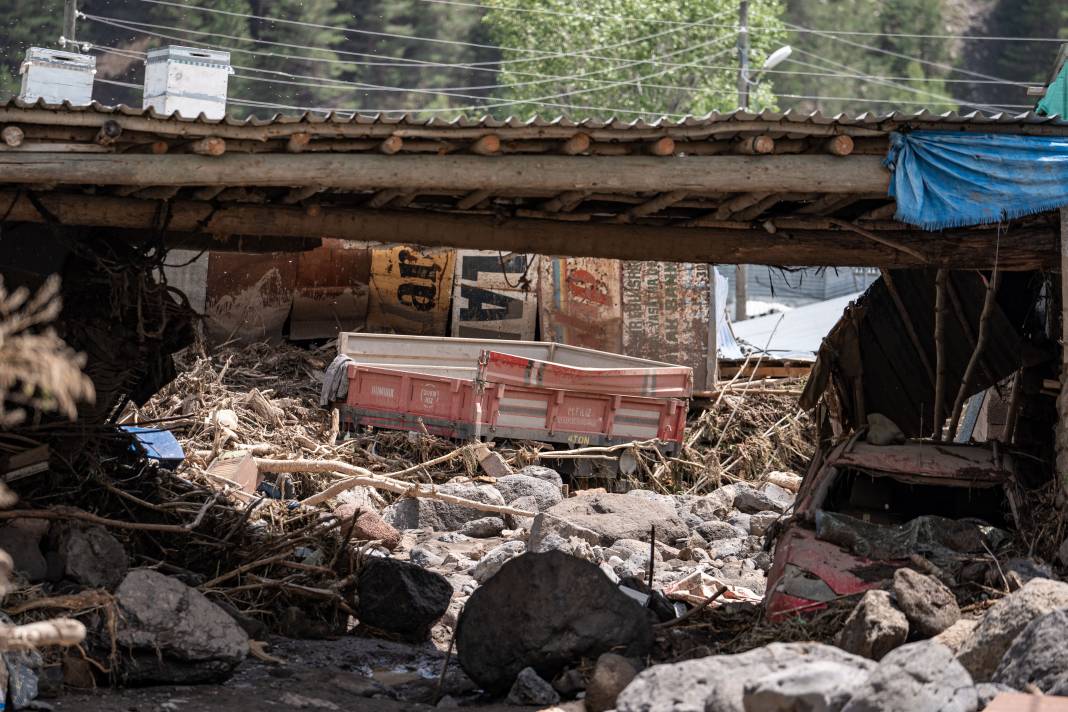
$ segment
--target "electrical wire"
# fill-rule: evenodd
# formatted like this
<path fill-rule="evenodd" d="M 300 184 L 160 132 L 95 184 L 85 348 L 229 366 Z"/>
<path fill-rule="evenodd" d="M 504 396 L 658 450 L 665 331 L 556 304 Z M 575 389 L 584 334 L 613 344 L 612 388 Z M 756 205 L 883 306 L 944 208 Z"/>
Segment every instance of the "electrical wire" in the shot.
<path fill-rule="evenodd" d="M 1031 42 L 1065 43 L 1065 38 L 1048 37 L 998 36 L 875 32 L 869 31 L 819 30 L 798 27 L 786 30 L 795 33 L 821 33 L 835 35 L 899 38 L 957 40 L 970 41 L 1008 41 Z M 568 17 L 580 17 L 594 19 L 626 20 L 648 24 L 661 24 L 680 25 L 689 23 L 681 21 L 620 15 L 580 12 L 570 12 L 536 8 L 487 6 L 481 3 L 458 0 L 418 0 L 426 3 L 478 8 L 493 12 L 507 12 L 541 14 Z M 749 30 L 757 31 L 782 32 L 782 28 L 754 25 L 750 25 Z M 723 27 L 730 27 L 730 25 L 716 24 L 701 22 L 702 26 Z"/>

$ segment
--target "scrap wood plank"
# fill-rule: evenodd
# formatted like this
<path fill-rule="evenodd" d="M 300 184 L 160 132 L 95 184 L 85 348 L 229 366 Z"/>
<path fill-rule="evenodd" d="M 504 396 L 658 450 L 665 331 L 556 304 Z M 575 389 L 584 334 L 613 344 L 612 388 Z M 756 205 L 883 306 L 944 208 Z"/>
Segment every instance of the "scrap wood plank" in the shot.
<path fill-rule="evenodd" d="M 985 708 L 985 712 L 1068 712 L 1068 697 L 1025 694 L 1012 692 L 1014 693 L 1001 693 Z"/>

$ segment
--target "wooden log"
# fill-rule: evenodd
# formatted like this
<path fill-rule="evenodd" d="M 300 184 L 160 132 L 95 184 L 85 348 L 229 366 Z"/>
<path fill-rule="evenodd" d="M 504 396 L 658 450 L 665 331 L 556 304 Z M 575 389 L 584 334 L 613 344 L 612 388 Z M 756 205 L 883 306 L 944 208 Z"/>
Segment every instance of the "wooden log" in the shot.
<path fill-rule="evenodd" d="M 626 212 L 619 215 L 615 218 L 615 222 L 624 223 L 633 221 L 636 218 L 652 215 L 668 207 L 685 199 L 688 194 L 684 191 L 671 191 L 673 192 L 663 193 L 656 197 L 646 202 L 629 208 Z"/>
<path fill-rule="evenodd" d="M 398 189 L 387 189 L 378 192 L 369 199 L 366 204 L 370 208 L 380 208 L 384 207 L 390 203 L 395 199 L 403 195 L 405 191 Z"/>
<path fill-rule="evenodd" d="M 12 148 L 16 148 L 22 145 L 25 137 L 24 131 L 19 126 L 5 126 L 0 133 L 0 137 L 5 145 Z"/>
<path fill-rule="evenodd" d="M 379 152 L 386 155 L 393 155 L 399 152 L 404 146 L 404 139 L 399 136 L 390 136 L 381 142 L 378 148 Z"/>
<path fill-rule="evenodd" d="M 114 145 L 123 133 L 122 127 L 116 121 L 110 120 L 105 122 L 96 135 L 94 139 L 95 143 L 101 146 L 110 146 Z"/>
<path fill-rule="evenodd" d="M 889 270 L 884 268 L 881 272 L 885 287 L 893 300 L 899 316 L 904 324 L 907 333 L 927 376 L 933 388 L 936 383 L 935 373 L 927 353 L 923 347 L 913 321 L 907 310 Z"/>
<path fill-rule="evenodd" d="M 492 197 L 492 191 L 486 190 L 473 191 L 460 199 L 456 204 L 456 208 L 460 210 L 468 210 L 480 204 Z"/>
<path fill-rule="evenodd" d="M 86 634 L 86 627 L 78 620 L 66 618 L 57 618 L 21 625 L 0 625 L 0 652 L 31 651 L 48 646 L 58 646 L 65 647 L 77 645 L 84 641 Z"/>
<path fill-rule="evenodd" d="M 286 143 L 286 151 L 289 153 L 301 153 L 306 150 L 311 141 L 311 135 L 306 132 L 291 134 Z"/>
<path fill-rule="evenodd" d="M 823 142 L 823 149 L 828 153 L 832 155 L 842 157 L 850 155 L 854 149 L 854 143 L 851 137 L 847 135 L 839 135 L 828 139 Z"/>
<path fill-rule="evenodd" d="M 591 140 L 588 134 L 582 133 L 578 133 L 563 142 L 560 148 L 560 153 L 567 155 L 577 155 L 586 153 L 590 148 Z"/>
<path fill-rule="evenodd" d="M 211 160 L 195 155 L 173 155 L 163 162 L 147 156 L 120 154 L 93 154 L 66 156 L 9 153 L 0 156 L 0 183 L 32 184 L 37 183 L 117 185 L 240 186 L 283 187 L 314 184 L 346 190 L 375 190 L 388 188 L 469 191 L 484 189 L 555 191 L 581 190 L 636 193 L 684 190 L 692 194 L 732 192 L 807 192 L 835 194 L 886 194 L 890 176 L 879 157 L 858 156 L 843 160 L 825 155 L 743 156 L 688 157 L 669 160 L 640 156 L 606 158 L 554 156 L 500 156 L 491 161 L 472 155 L 424 156 L 359 154 L 341 156 L 321 153 L 228 155 Z"/>
<path fill-rule="evenodd" d="M 721 220 L 728 218 L 734 214 L 759 203 L 772 195 L 769 193 L 743 193 L 723 203 L 714 213 L 714 219 Z"/>
<path fill-rule="evenodd" d="M 544 211 L 552 213 L 557 212 L 569 212 L 573 210 L 590 195 L 587 191 L 567 191 L 547 201 L 541 206 Z"/>
<path fill-rule="evenodd" d="M 154 155 L 163 155 L 168 153 L 170 147 L 168 143 L 164 141 L 155 141 L 150 146 L 150 152 Z"/>
<path fill-rule="evenodd" d="M 189 144 L 188 148 L 190 152 L 201 156 L 214 157 L 222 156 L 226 151 L 226 143 L 224 139 L 216 137 L 209 137 L 197 140 Z"/>
<path fill-rule="evenodd" d="M 484 156 L 495 155 L 500 152 L 501 142 L 499 137 L 494 134 L 488 134 L 478 139 L 470 145 L 469 149 L 471 153 Z"/>
<path fill-rule="evenodd" d="M 765 135 L 759 135 L 757 136 L 745 137 L 734 144 L 733 149 L 734 153 L 745 155 L 765 155 L 773 153 L 775 149 L 775 141 L 771 136 Z"/>
<path fill-rule="evenodd" d="M 970 387 L 989 335 L 989 321 L 993 311 L 1001 275 L 999 270 L 995 267 L 988 281 L 982 310 L 980 316 L 977 336 L 975 346 L 965 369 L 951 414 L 948 432 L 951 439 L 955 437 L 967 393 Z"/>
<path fill-rule="evenodd" d="M 946 302 L 946 286 L 948 279 L 948 270 L 942 268 L 937 271 L 935 285 L 936 290 L 934 339 L 936 348 L 936 376 L 934 394 L 932 434 L 932 439 L 936 441 L 942 441 L 944 420 L 945 368 L 945 324 Z"/>
<path fill-rule="evenodd" d="M 310 185 L 291 189 L 282 199 L 283 204 L 295 204 L 300 203 L 318 194 L 323 191 L 323 187 L 316 185 Z"/>
<path fill-rule="evenodd" d="M 223 236 L 327 237 L 352 240 L 545 254 L 642 260 L 741 264 L 915 267 L 923 266 L 915 257 L 842 230 L 793 229 L 774 236 L 763 229 L 692 228 L 594 223 L 563 223 L 552 220 L 504 219 L 489 215 L 463 215 L 421 211 L 397 212 L 331 207 L 313 220 L 297 206 L 223 204 L 177 199 L 170 204 L 170 231 Z M 956 269 L 991 269 L 996 246 L 1001 270 L 1051 269 L 1059 263 L 1056 225 L 1015 225 L 999 237 L 997 228 L 952 229 L 937 233 L 906 229 L 893 232 L 896 241 L 927 251 L 933 264 Z M 40 192 L 36 198 L 62 224 L 151 231 L 158 225 L 158 203 L 127 198 Z M 44 223 L 44 219 L 24 193 L 0 190 L 0 213 L 13 222 Z"/>
<path fill-rule="evenodd" d="M 675 152 L 675 140 L 669 137 L 664 137 L 644 145 L 643 152 L 649 155 L 661 157 L 673 156 Z"/>
<path fill-rule="evenodd" d="M 904 245 L 889 237 L 878 234 L 860 227 L 849 221 L 831 218 L 830 222 L 838 226 L 855 232 L 859 235 L 909 254 L 920 260 L 926 261 L 927 257 L 923 252 L 914 248 Z"/>

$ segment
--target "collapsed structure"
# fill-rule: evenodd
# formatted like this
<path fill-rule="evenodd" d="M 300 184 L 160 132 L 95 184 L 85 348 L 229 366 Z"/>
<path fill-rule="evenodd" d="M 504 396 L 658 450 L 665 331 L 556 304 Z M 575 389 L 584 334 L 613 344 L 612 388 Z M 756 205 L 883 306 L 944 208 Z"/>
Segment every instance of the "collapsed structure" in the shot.
<path fill-rule="evenodd" d="M 0 109 L 0 258 L 7 287 L 34 290 L 56 271 L 63 276 L 64 307 L 55 324 L 66 342 L 83 354 L 97 400 L 82 403 L 78 428 L 43 418 L 11 439 L 5 473 L 25 475 L 6 536 L 62 555 L 35 580 L 81 584 L 74 598 L 23 590 L 12 612 L 70 610 L 91 613 L 94 651 L 107 651 L 108 671 L 128 683 L 224 679 L 250 648 L 264 660 L 262 624 L 292 635 L 333 635 L 359 619 L 362 631 L 415 641 L 455 634 L 464 676 L 453 692 L 509 694 L 514 701 L 547 705 L 585 689 L 589 701 L 613 668 L 624 679 L 597 709 L 667 709 L 776 694 L 770 676 L 791 664 L 834 665 L 853 682 L 821 692 L 865 710 L 893 696 L 882 683 L 919 658 L 943 676 L 919 685 L 918 700 L 960 695 L 959 709 L 976 709 L 983 694 L 973 683 L 1031 684 L 1018 661 L 1037 642 L 1013 635 L 993 646 L 982 627 L 1022 599 L 1068 600 L 1052 576 L 1068 414 L 1064 377 L 1064 239 L 1068 226 L 1031 173 L 991 176 L 967 194 L 925 194 L 946 151 L 930 147 L 946 136 L 996 153 L 1027 147 L 1056 167 L 1068 123 L 1043 115 L 928 114 L 847 117 L 739 112 L 677 122 L 436 120 L 354 116 L 194 119 L 147 110 L 12 100 Z M 715 329 L 686 342 L 670 320 L 660 328 L 699 351 L 712 410 L 696 417 L 671 449 L 620 440 L 602 423 L 571 419 L 577 437 L 605 436 L 604 446 L 554 452 L 540 444 L 507 442 L 447 443 L 437 433 L 494 441 L 486 432 L 441 431 L 411 398 L 401 419 L 414 435 L 354 431 L 377 416 L 354 397 L 335 413 L 314 411 L 320 379 L 334 355 L 248 350 L 256 363 L 201 357 L 179 376 L 171 357 L 194 342 L 195 309 L 167 283 L 166 254 L 174 249 L 234 253 L 314 250 L 326 239 L 394 245 L 396 272 L 418 272 L 419 246 L 497 251 L 500 273 L 508 274 L 506 254 L 622 260 L 877 267 L 883 275 L 826 338 L 801 403 L 814 414 L 816 452 L 805 480 L 764 467 L 740 478 L 746 448 L 720 453 L 752 383 L 744 364 L 730 384 L 716 382 Z M 746 628 L 749 644 L 715 638 L 730 618 L 703 624 L 703 660 L 648 668 L 607 657 L 613 647 L 647 660 L 657 647 L 699 658 L 686 625 L 725 601 L 755 604 L 763 595 L 775 618 L 815 612 L 844 626 L 832 638 L 852 655 L 818 645 L 756 646 L 766 621 Z M 501 358 L 482 348 L 474 384 L 562 389 L 553 378 L 584 364 Z M 628 494 L 596 490 L 565 498 L 553 460 L 621 458 L 629 455 Z M 976 613 L 1004 593 L 954 659 L 948 638 L 890 652 L 906 640 L 943 635 L 961 619 L 961 608 L 949 584 Z M 165 599 L 198 612 L 226 635 L 205 641 L 160 622 L 152 602 Z M 144 437 L 114 431 L 115 422 L 179 429 L 187 451 L 180 471 Z M 380 306 L 426 307 L 417 286 L 398 279 Z M 540 412 L 518 402 L 509 406 L 554 433 L 551 398 Z M 788 410 L 759 426 L 765 439 L 800 421 Z M 440 683 L 403 699 L 440 698 L 450 670 L 446 651 Z M 429 383 L 425 363 L 384 389 Z M 687 682 L 709 670 L 720 672 L 713 690 Z M 676 371 L 645 375 L 643 397 Z M 881 616 L 895 623 L 890 638 L 873 640 Z M 618 415 L 624 394 L 614 384 L 605 395 Z M 746 682 L 728 680 L 735 664 L 750 670 Z M 70 552 L 95 551 L 87 571 Z M 396 353 L 368 368 L 405 365 Z M 247 390 L 231 391 L 234 362 Z M 127 549 L 136 562 L 155 567 L 127 572 Z M 121 543 L 97 526 L 132 533 Z M 774 456 L 794 459 L 785 437 Z M 525 604 L 546 612 L 533 626 Z"/>

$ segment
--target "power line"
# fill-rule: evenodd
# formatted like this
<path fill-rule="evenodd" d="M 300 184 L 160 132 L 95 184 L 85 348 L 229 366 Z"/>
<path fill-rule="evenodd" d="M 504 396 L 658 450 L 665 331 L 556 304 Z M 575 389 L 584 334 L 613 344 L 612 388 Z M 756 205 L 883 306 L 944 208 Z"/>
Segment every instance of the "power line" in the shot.
<path fill-rule="evenodd" d="M 961 40 L 968 41 L 1007 41 L 1065 43 L 1065 38 L 1047 37 L 996 36 L 876 32 L 864 31 L 830 30 L 816 30 L 794 26 L 784 31 L 796 33 L 820 33 L 834 35 L 900 38 Z M 492 12 L 507 12 L 541 14 L 568 17 L 580 17 L 594 19 L 628 20 L 648 24 L 660 24 L 679 25 L 691 23 L 680 21 L 622 15 L 558 11 L 540 8 L 508 7 L 487 6 L 481 3 L 458 0 L 418 0 L 427 3 L 479 8 Z M 769 32 L 781 32 L 783 28 L 751 25 L 749 29 Z M 714 27 L 736 27 L 731 25 L 703 22 L 695 24 Z"/>

